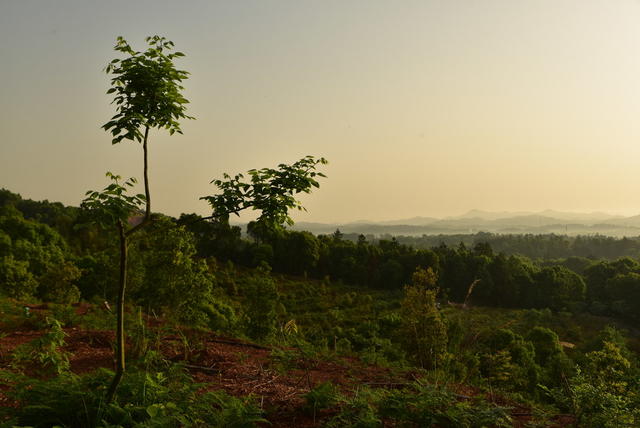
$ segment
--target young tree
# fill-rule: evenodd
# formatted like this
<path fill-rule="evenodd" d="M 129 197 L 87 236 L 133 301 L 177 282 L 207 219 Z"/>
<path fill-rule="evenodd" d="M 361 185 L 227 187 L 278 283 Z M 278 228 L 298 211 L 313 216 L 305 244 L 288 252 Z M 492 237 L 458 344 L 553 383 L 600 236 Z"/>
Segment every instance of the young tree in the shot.
<path fill-rule="evenodd" d="M 111 402 L 125 370 L 124 303 L 127 279 L 127 247 L 130 237 L 151 221 L 151 202 L 148 174 L 148 150 L 149 132 L 151 128 L 167 129 L 171 135 L 176 132 L 181 133 L 179 119 L 194 119 L 185 113 L 187 101 L 181 94 L 181 82 L 188 77 L 188 72 L 175 69 L 173 60 L 184 55 L 180 52 L 171 52 L 174 44 L 163 37 L 154 36 L 146 38 L 149 48 L 143 52 L 133 50 L 124 38 L 118 37 L 115 49 L 129 56 L 124 59 L 113 59 L 106 68 L 106 72 L 114 76 L 111 80 L 112 86 L 106 93 L 115 94 L 116 114 L 102 127 L 113 135 L 112 144 L 127 140 L 142 142 L 144 161 L 144 195 L 127 196 L 127 188 L 133 186 L 136 180 L 130 179 L 121 186 L 119 176 L 106 173 L 114 181 L 101 192 L 89 191 L 82 207 L 99 212 L 98 220 L 104 225 L 117 225 L 120 244 L 120 268 L 117 307 L 116 352 L 116 373 L 107 394 L 107 401 Z M 262 211 L 258 224 L 274 228 L 293 223 L 287 212 L 290 208 L 304 209 L 295 196 L 299 192 L 309 193 L 313 187 L 319 187 L 316 177 L 325 177 L 315 170 L 317 165 L 328 163 L 324 158 L 317 159 L 308 156 L 291 165 L 282 164 L 276 169 L 266 168 L 247 172 L 251 178 L 249 183 L 242 181 L 244 177 L 241 173 L 232 178 L 225 174 L 224 179 L 212 181 L 223 193 L 213 196 L 202 197 L 213 207 L 214 214 L 201 220 L 216 218 L 227 220 L 229 215 L 250 208 Z M 143 205 L 145 209 L 142 221 L 133 226 L 129 226 L 129 217 Z"/>
<path fill-rule="evenodd" d="M 423 269 L 418 267 L 412 276 L 412 284 L 405 286 L 401 309 L 402 319 L 401 331 L 405 348 L 423 368 L 438 368 L 447 359 L 447 333 L 445 323 L 436 305 L 437 285 L 437 277 L 431 268 Z"/>
<path fill-rule="evenodd" d="M 135 51 L 124 38 L 118 37 L 114 49 L 126 55 L 124 59 L 115 58 L 107 66 L 105 71 L 112 76 L 111 87 L 106 94 L 115 94 L 113 102 L 116 106 L 116 113 L 102 128 L 112 133 L 112 144 L 117 144 L 124 140 L 136 141 L 143 145 L 143 161 L 144 195 L 126 196 L 126 188 L 136 182 L 130 180 L 121 185 L 117 182 L 120 177 L 108 174 L 114 182 L 102 192 L 87 192 L 88 197 L 83 203 L 85 207 L 100 210 L 117 225 L 120 239 L 120 269 L 117 308 L 117 328 L 116 373 L 107 395 L 107 402 L 112 400 L 125 369 L 124 332 L 124 299 L 126 287 L 127 246 L 128 238 L 151 221 L 151 199 L 148 172 L 148 150 L 149 132 L 151 128 L 167 129 L 172 136 L 175 132 L 182 133 L 179 119 L 194 119 L 187 115 L 185 105 L 189 102 L 181 95 L 181 82 L 187 78 L 189 73 L 175 68 L 173 61 L 185 55 L 180 52 L 172 52 L 174 43 L 158 35 L 145 38 L 149 46 L 146 51 Z M 141 222 L 132 227 L 128 227 L 128 217 L 133 214 L 142 202 L 146 208 Z"/>
<path fill-rule="evenodd" d="M 241 211 L 248 209 L 257 210 L 261 212 L 254 227 L 257 230 L 279 229 L 285 225 L 293 225 L 293 221 L 289 215 L 289 209 L 306 210 L 296 198 L 297 193 L 310 193 L 313 188 L 320 187 L 316 177 L 326 177 L 323 173 L 315 171 L 317 166 L 327 164 L 327 160 L 323 158 L 316 159 L 312 156 L 306 156 L 291 165 L 280 164 L 277 169 L 265 168 L 258 170 L 254 169 L 247 171 L 250 181 L 244 181 L 244 174 L 238 174 L 232 177 L 224 173 L 224 180 L 215 179 L 211 182 L 222 192 L 212 196 L 206 196 L 199 198 L 207 201 L 212 208 L 213 212 L 212 216 L 202 218 L 202 220 L 213 219 L 227 220 L 231 214 L 239 215 Z"/>
<path fill-rule="evenodd" d="M 188 101 L 182 95 L 180 91 L 184 89 L 180 82 L 188 78 L 189 73 L 175 68 L 173 60 L 185 55 L 181 52 L 170 52 L 175 44 L 158 35 L 146 38 L 149 48 L 143 52 L 133 50 L 124 38 L 118 37 L 114 49 L 127 55 L 125 59 L 113 59 L 104 70 L 113 76 L 108 94 L 115 94 L 113 101 L 116 105 L 116 114 L 102 128 L 112 133 L 112 144 L 117 144 L 124 140 L 142 142 L 144 161 L 144 183 L 146 202 L 144 223 L 150 220 L 151 202 L 148 174 L 148 148 L 149 132 L 151 128 L 168 129 L 170 136 L 177 132 L 182 134 L 179 119 L 195 119 L 185 113 Z"/>

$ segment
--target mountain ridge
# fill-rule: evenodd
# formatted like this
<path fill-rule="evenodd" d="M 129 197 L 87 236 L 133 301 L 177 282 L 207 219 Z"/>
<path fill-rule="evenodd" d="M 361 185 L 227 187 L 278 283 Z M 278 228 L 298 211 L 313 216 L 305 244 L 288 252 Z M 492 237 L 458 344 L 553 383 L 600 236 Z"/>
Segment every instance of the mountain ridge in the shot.
<path fill-rule="evenodd" d="M 539 234 L 551 233 L 575 235 L 579 234 L 590 235 L 599 234 L 611 236 L 640 236 L 640 215 L 626 217 L 602 212 L 565 212 L 548 209 L 536 212 L 493 212 L 474 209 L 461 215 L 441 218 L 418 216 L 404 219 L 377 221 L 362 220 L 344 223 L 298 222 L 293 228 L 297 230 L 306 230 L 318 234 L 332 233 L 337 229 L 344 233 L 355 233 L 369 235 L 406 235 L 470 233 L 485 232 L 508 234 L 524 234 L 528 233 Z"/>

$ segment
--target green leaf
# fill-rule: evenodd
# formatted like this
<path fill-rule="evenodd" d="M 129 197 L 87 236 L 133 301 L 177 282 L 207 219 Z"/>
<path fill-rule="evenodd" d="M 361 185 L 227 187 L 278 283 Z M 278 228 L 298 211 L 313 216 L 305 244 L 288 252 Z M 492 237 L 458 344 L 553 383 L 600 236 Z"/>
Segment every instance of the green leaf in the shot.
<path fill-rule="evenodd" d="M 158 404 L 155 404 L 148 406 L 146 409 L 147 414 L 152 418 L 154 418 L 159 414 L 160 408 Z"/>

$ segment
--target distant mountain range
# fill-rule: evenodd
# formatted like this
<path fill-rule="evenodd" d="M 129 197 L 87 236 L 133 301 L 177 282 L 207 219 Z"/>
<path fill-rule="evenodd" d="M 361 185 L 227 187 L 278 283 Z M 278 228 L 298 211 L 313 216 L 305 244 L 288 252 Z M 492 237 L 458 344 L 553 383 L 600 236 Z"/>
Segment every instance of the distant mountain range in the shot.
<path fill-rule="evenodd" d="M 640 236 L 640 215 L 627 217 L 599 212 L 583 213 L 564 212 L 549 210 L 538 212 L 490 212 L 478 210 L 472 210 L 462 215 L 443 218 L 422 217 L 376 222 L 363 220 L 342 224 L 299 222 L 293 228 L 297 230 L 305 230 L 318 234 L 329 234 L 338 229 L 343 233 L 353 233 L 378 236 L 385 235 L 407 235 L 411 236 L 486 232 L 508 234 L 524 234 L 528 233 L 539 234 L 551 233 L 571 235 L 592 235 L 597 234 L 613 236 Z"/>

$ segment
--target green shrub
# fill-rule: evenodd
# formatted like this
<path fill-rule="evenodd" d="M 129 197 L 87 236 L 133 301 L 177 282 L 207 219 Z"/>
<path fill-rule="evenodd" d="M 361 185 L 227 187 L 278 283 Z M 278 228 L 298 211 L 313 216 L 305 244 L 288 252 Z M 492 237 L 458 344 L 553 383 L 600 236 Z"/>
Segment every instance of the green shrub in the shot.
<path fill-rule="evenodd" d="M 52 317 L 59 321 L 62 325 L 66 327 L 70 327 L 78 324 L 81 317 L 77 314 L 75 309 L 73 306 L 62 304 L 50 304 L 49 307 Z"/>
<path fill-rule="evenodd" d="M 14 259 L 13 256 L 5 256 L 0 259 L 0 290 L 7 296 L 19 299 L 25 299 L 33 297 L 36 294 L 38 283 L 29 269 L 29 262 Z"/>
<path fill-rule="evenodd" d="M 535 391 L 540 377 L 541 369 L 535 362 L 535 353 L 533 344 L 508 329 L 498 329 L 486 340 L 490 352 L 482 355 L 482 363 L 480 367 L 483 376 L 489 380 L 493 386 L 500 386 L 506 390 L 517 391 Z"/>
<path fill-rule="evenodd" d="M 200 309 L 207 318 L 207 327 L 212 330 L 220 333 L 233 334 L 237 332 L 239 323 L 236 313 L 232 306 L 224 302 L 214 298 L 212 298 L 209 302 L 203 303 Z"/>
<path fill-rule="evenodd" d="M 404 346 L 408 354 L 423 368 L 433 368 L 438 367 L 444 363 L 447 357 L 447 330 L 443 319 L 436 305 L 436 296 L 437 292 L 435 289 L 437 278 L 430 268 L 426 271 L 418 268 L 413 276 L 413 284 L 405 287 L 405 294 L 402 303 L 402 323 L 401 330 Z"/>
<path fill-rule="evenodd" d="M 556 400 L 558 405 L 573 412 L 576 417 L 578 426 L 588 428 L 608 428 L 637 427 L 640 422 L 640 399 L 636 392 L 626 391 L 622 393 L 614 392 L 588 375 L 580 372 L 569 381 L 568 392 L 560 389 L 546 390 L 549 395 Z"/>
<path fill-rule="evenodd" d="M 387 426 L 408 426 L 427 427 L 432 426 L 456 428 L 473 427 L 511 427 L 512 423 L 507 408 L 496 406 L 481 398 L 463 399 L 459 398 L 451 391 L 443 387 L 425 383 L 416 382 L 400 390 L 388 390 L 382 389 L 374 390 L 365 388 L 360 390 L 351 398 L 345 400 L 339 413 L 328 422 L 327 426 L 335 427 L 352 426 L 365 428 Z"/>
<path fill-rule="evenodd" d="M 65 261 L 65 262 L 56 264 L 50 266 L 45 274 L 41 276 L 38 290 L 38 294 L 43 300 L 58 303 L 77 303 L 80 299 L 80 291 L 75 284 L 81 276 L 81 272 L 72 262 Z"/>
<path fill-rule="evenodd" d="M 342 405 L 339 413 L 330 419 L 326 424 L 327 427 L 334 428 L 350 427 L 359 428 L 377 428 L 382 426 L 382 421 L 377 413 L 376 404 L 380 402 L 384 395 L 384 390 L 374 390 L 367 388 L 363 388 L 356 391 L 354 395 L 346 400 Z"/>
<path fill-rule="evenodd" d="M 276 307 L 278 300 L 278 295 L 276 286 L 274 281 L 267 271 L 260 269 L 257 273 L 250 278 L 244 285 L 242 292 L 245 298 L 244 304 L 245 314 L 245 326 L 246 334 L 250 337 L 257 340 L 267 340 L 273 337 L 277 331 L 277 320 Z"/>
<path fill-rule="evenodd" d="M 350 340 L 346 338 L 339 338 L 335 343 L 335 350 L 338 354 L 343 355 L 347 355 L 351 353 L 352 351 L 352 346 Z"/>
<path fill-rule="evenodd" d="M 483 427 L 487 426 L 500 427 L 512 426 L 507 409 L 493 405 L 480 398 L 466 399 L 459 399 L 450 391 L 442 387 L 430 384 L 416 382 L 407 389 L 391 391 L 381 405 L 380 412 L 383 416 L 404 424 L 410 423 L 423 427 L 433 426 L 444 427 Z"/>
<path fill-rule="evenodd" d="M 65 345 L 65 340 L 66 334 L 62 328 L 61 324 L 55 319 L 48 319 L 49 329 L 40 337 L 32 341 L 17 347 L 13 352 L 12 365 L 13 369 L 23 369 L 29 367 L 36 369 L 38 373 L 46 375 L 54 374 L 58 375 L 68 372 L 70 367 L 69 362 L 69 354 L 59 349 Z"/>
<path fill-rule="evenodd" d="M 312 414 L 315 421 L 316 413 L 319 411 L 331 408 L 335 406 L 340 402 L 342 398 L 337 387 L 330 382 L 325 382 L 317 385 L 306 394 L 304 395 L 305 401 L 304 410 L 310 414 Z"/>
<path fill-rule="evenodd" d="M 260 410 L 251 398 L 243 399 L 232 397 L 221 391 L 199 392 L 202 385 L 198 384 L 178 366 L 173 366 L 162 372 L 151 372 L 139 370 L 129 370 L 119 388 L 116 402 L 105 404 L 104 395 L 113 375 L 110 371 L 103 369 L 82 377 L 65 375 L 45 380 L 34 379 L 19 375 L 2 372 L 2 382 L 13 387 L 8 393 L 21 404 L 17 409 L 7 408 L 2 410 L 3 416 L 10 419 L 11 424 L 38 427 L 63 426 L 77 428 L 106 427 L 187 427 L 200 426 L 245 428 L 266 422 Z"/>

